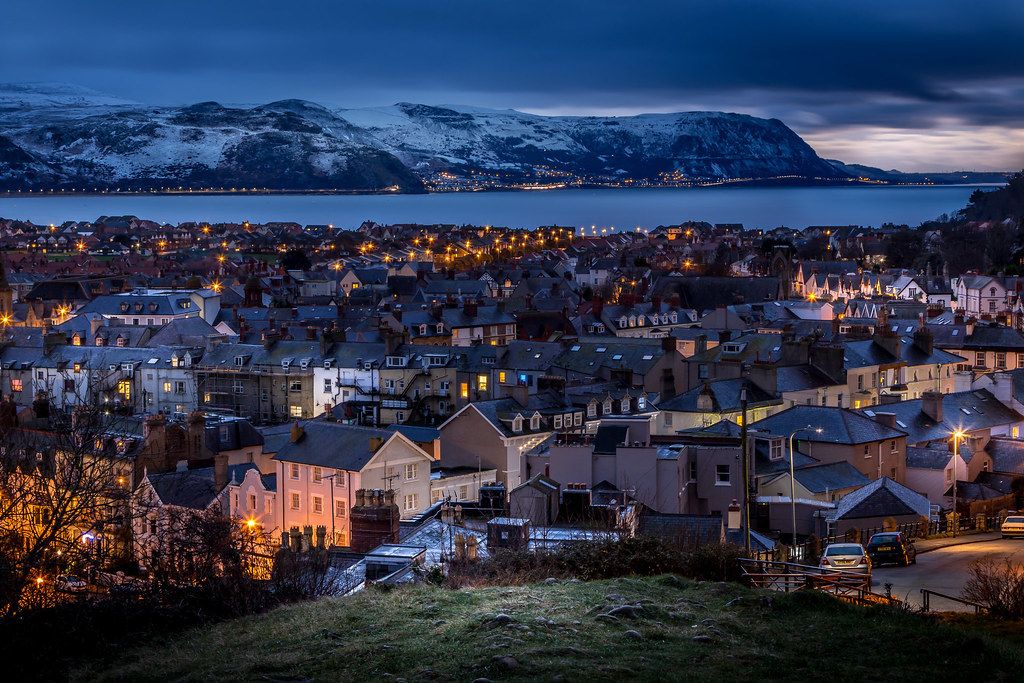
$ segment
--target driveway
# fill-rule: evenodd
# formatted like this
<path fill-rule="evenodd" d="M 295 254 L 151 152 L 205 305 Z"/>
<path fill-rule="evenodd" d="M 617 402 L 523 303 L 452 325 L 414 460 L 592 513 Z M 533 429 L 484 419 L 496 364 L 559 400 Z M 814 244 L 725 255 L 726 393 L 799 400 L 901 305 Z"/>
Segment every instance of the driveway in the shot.
<path fill-rule="evenodd" d="M 917 564 L 906 567 L 887 566 L 876 568 L 873 574 L 873 591 L 885 593 L 885 583 L 892 583 L 892 596 L 908 601 L 913 606 L 921 606 L 920 589 L 924 588 L 953 596 L 959 596 L 968 576 L 968 569 L 972 561 L 994 559 L 999 560 L 1009 557 L 1013 562 L 1024 563 L 1024 540 L 1014 539 L 998 539 L 990 541 L 946 547 L 918 555 Z M 944 611 L 972 611 L 970 607 L 932 596 L 930 609 Z"/>

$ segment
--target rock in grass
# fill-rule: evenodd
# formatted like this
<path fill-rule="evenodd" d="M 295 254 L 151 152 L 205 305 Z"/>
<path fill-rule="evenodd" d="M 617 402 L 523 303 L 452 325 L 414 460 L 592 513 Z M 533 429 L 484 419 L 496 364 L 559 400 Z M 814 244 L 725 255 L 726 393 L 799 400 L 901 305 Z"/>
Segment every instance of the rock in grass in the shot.
<path fill-rule="evenodd" d="M 639 631 L 632 629 L 625 631 L 624 635 L 625 637 L 638 640 L 643 638 L 642 634 Z"/>
<path fill-rule="evenodd" d="M 611 609 L 606 613 L 611 616 L 633 619 L 637 617 L 638 610 L 643 609 L 638 606 L 628 605 L 621 605 Z"/>
<path fill-rule="evenodd" d="M 509 670 L 513 670 L 519 668 L 519 662 L 513 657 L 505 655 L 497 655 L 492 658 L 492 662 L 504 669 Z"/>
<path fill-rule="evenodd" d="M 710 643 L 714 640 L 710 636 L 701 634 L 702 635 L 697 635 L 692 638 L 693 642 L 705 644 Z"/>
<path fill-rule="evenodd" d="M 618 623 L 619 619 L 615 616 L 610 614 L 604 613 L 596 616 L 596 620 L 609 623 Z"/>
<path fill-rule="evenodd" d="M 558 583 L 558 579 L 553 577 L 549 577 L 544 580 L 544 584 L 550 585 Z"/>
<path fill-rule="evenodd" d="M 499 613 L 487 621 L 487 625 L 492 628 L 502 627 L 512 623 L 514 620 L 509 614 Z"/>

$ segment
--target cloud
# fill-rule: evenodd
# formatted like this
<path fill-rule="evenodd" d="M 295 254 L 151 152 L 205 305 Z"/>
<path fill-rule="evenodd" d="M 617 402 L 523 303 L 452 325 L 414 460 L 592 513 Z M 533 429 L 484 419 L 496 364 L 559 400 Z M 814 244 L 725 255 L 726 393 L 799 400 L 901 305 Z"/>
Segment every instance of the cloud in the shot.
<path fill-rule="evenodd" d="M 13 3 L 0 26 L 0 81 L 63 80 L 154 103 L 179 103 L 209 100 L 252 103 L 296 96 L 343 107 L 388 104 L 396 101 L 457 102 L 558 113 L 628 113 L 690 109 L 722 109 L 776 117 L 820 141 L 853 130 L 899 129 L 931 139 L 935 130 L 953 120 L 959 135 L 1020 127 L 1024 113 L 1024 62 L 1017 53 L 1024 30 L 1024 4 L 1018 0 L 863 2 L 719 0 L 712 2 L 589 0 L 521 0 L 512 4 L 474 1 L 366 0 L 217 1 L 181 0 L 175 3 L 128 3 L 112 0 L 53 0 L 47 3 Z"/>

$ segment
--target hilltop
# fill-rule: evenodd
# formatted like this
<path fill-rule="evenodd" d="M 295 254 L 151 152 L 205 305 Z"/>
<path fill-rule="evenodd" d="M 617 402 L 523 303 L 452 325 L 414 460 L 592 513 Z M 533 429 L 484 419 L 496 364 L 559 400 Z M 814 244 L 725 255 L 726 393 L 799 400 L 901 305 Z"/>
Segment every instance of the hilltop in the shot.
<path fill-rule="evenodd" d="M 586 582 L 560 581 L 525 586 L 453 590 L 421 584 L 388 590 L 369 589 L 354 596 L 297 605 L 192 631 L 124 654 L 120 661 L 78 671 L 79 679 L 156 680 L 472 680 L 482 677 L 494 680 L 665 680 L 887 680 L 895 670 L 905 681 L 946 680 L 967 674 L 982 681 L 1016 679 L 1024 660 L 1018 644 L 890 608 L 853 607 L 815 593 L 773 594 L 752 591 L 737 584 L 696 582 L 668 576 Z"/>
<path fill-rule="evenodd" d="M 408 103 L 369 109 L 333 109 L 294 98 L 257 106 L 236 106 L 207 101 L 186 106 L 149 106 L 65 84 L 0 84 L 0 190 L 68 190 L 73 191 L 249 188 L 296 191 L 406 191 L 515 186 L 520 183 L 653 184 L 760 178 L 848 179 L 850 175 L 825 161 L 782 121 L 721 112 L 694 112 L 613 117 L 542 116 L 520 112 L 454 105 L 436 106 Z"/>

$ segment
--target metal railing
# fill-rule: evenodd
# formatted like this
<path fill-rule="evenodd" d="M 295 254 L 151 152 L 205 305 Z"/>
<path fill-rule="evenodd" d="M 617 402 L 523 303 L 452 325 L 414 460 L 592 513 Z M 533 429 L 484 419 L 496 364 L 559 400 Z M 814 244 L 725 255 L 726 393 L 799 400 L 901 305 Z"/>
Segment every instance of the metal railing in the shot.
<path fill-rule="evenodd" d="M 804 590 L 815 590 L 831 594 L 842 600 L 858 604 L 894 604 L 900 601 L 888 596 L 872 592 L 872 584 L 871 575 L 824 568 L 794 563 L 744 558 L 739 560 L 743 578 L 751 587 L 778 591 L 787 593 Z"/>
<path fill-rule="evenodd" d="M 987 607 L 981 604 L 927 589 L 920 589 L 922 600 L 922 612 L 929 612 L 931 608 L 930 600 L 932 596 L 938 597 L 947 600 L 974 608 L 975 614 L 980 614 L 985 611 L 987 611 Z"/>

